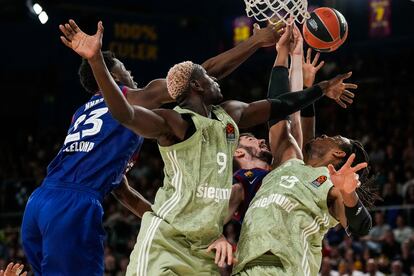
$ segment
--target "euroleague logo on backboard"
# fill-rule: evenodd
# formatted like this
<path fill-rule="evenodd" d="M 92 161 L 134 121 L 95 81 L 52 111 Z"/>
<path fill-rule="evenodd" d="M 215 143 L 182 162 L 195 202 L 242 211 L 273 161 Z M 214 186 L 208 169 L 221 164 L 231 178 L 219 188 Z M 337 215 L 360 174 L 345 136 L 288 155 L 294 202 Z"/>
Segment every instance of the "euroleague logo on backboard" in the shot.
<path fill-rule="evenodd" d="M 235 141 L 235 128 L 232 123 L 227 123 L 226 127 L 225 131 L 226 129 L 226 136 L 228 141 Z"/>

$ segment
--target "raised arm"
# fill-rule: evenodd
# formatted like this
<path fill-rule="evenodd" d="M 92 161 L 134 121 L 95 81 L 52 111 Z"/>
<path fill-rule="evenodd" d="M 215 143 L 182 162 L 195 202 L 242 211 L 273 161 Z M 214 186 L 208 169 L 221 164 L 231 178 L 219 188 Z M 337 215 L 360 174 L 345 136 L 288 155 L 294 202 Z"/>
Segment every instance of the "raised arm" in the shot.
<path fill-rule="evenodd" d="M 101 50 L 103 33 L 103 27 L 102 22 L 98 22 L 98 29 L 95 35 L 89 36 L 82 32 L 73 20 L 69 20 L 69 24 L 59 26 L 65 37 L 61 36 L 62 42 L 88 61 L 93 71 L 96 80 L 101 90 L 106 103 L 113 117 L 121 123 L 143 137 L 157 139 L 161 145 L 168 145 L 166 137 L 175 136 L 182 139 L 185 135 L 188 124 L 178 113 L 172 110 L 158 110 L 152 111 L 140 106 L 133 105 L 128 102 L 111 76 L 102 56 Z"/>
<path fill-rule="evenodd" d="M 208 75 L 221 79 L 225 77 L 231 73 L 260 48 L 272 46 L 279 40 L 281 32 L 283 34 L 283 24 L 278 24 L 274 25 L 270 24 L 266 28 L 260 29 L 259 25 L 255 24 L 253 36 L 229 50 L 205 61 L 202 65 L 206 70 Z M 173 102 L 168 92 L 165 79 L 157 79 L 152 81 L 144 88 L 133 89 L 129 88 L 126 93 L 127 99 L 131 104 L 138 105 L 151 109 L 157 108 L 166 103 Z"/>
<path fill-rule="evenodd" d="M 151 211 L 151 203 L 147 200 L 139 193 L 134 189 L 130 187 L 126 176 L 124 176 L 122 182 L 117 188 L 112 191 L 112 193 L 117 200 L 125 207 L 138 217 L 142 218 L 143 214 L 148 211 Z"/>
<path fill-rule="evenodd" d="M 290 81 L 291 91 L 294 92 L 301 91 L 303 88 L 303 73 L 302 69 L 303 49 L 303 39 L 301 34 L 297 26 L 293 23 L 294 24 L 293 35 L 293 43 L 291 51 L 291 64 Z M 292 134 L 300 148 L 302 147 L 303 139 L 301 123 L 300 117 L 300 113 L 301 112 L 297 111 L 290 116 Z"/>
<path fill-rule="evenodd" d="M 284 26 L 282 22 L 275 25 L 270 24 L 262 30 L 257 23 L 254 26 L 253 34 L 250 38 L 231 49 L 225 52 L 207 60 L 202 65 L 210 76 L 220 79 L 224 78 L 232 72 L 261 47 L 269 47 L 274 45 L 280 40 L 280 35 L 283 31 L 282 29 Z"/>
<path fill-rule="evenodd" d="M 253 102 L 249 104 L 237 101 L 228 101 L 223 103 L 222 106 L 241 128 L 247 128 L 264 123 L 272 119 L 275 120 L 282 120 L 287 116 L 307 106 L 317 100 L 324 95 L 335 100 L 339 99 L 342 93 L 347 89 L 351 88 L 353 89 L 357 87 L 355 84 L 344 83 L 344 81 L 351 76 L 351 72 L 346 74 L 340 75 L 328 81 L 323 81 L 308 89 L 295 93 L 289 93 L 282 95 L 277 99 L 264 100 Z"/>
<path fill-rule="evenodd" d="M 290 115 L 290 120 L 286 119 L 280 121 L 269 129 L 269 142 L 272 153 L 274 157 L 273 162 L 273 166 L 278 166 L 281 162 L 293 158 L 303 159 L 300 149 L 302 141 L 302 132 L 299 112 L 298 111 Z M 303 47 L 303 40 L 299 30 L 296 26 L 292 24 L 294 27 L 292 35 L 293 41 L 290 46 L 291 61 L 290 84 L 290 91 L 300 91 L 303 87 L 302 65 Z"/>
<path fill-rule="evenodd" d="M 303 144 L 307 143 L 315 137 L 315 104 L 312 104 L 305 108 L 301 110 L 301 121 L 303 137 Z M 306 61 L 303 58 L 303 67 L 304 87 L 311 87 L 314 83 L 317 71 L 324 65 L 323 61 L 316 65 L 320 56 L 319 51 L 311 62 L 311 53 L 312 51 L 310 47 L 307 52 Z"/>

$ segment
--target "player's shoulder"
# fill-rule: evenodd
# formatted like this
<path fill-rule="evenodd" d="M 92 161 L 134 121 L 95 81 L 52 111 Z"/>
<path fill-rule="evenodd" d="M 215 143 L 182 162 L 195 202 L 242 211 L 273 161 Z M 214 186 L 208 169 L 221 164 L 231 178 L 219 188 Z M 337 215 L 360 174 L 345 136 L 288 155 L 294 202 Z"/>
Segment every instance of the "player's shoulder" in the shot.
<path fill-rule="evenodd" d="M 289 169 L 298 168 L 302 169 L 306 169 L 307 166 L 305 164 L 303 160 L 295 158 L 291 158 L 278 165 L 278 166 L 274 168 L 274 170 Z"/>

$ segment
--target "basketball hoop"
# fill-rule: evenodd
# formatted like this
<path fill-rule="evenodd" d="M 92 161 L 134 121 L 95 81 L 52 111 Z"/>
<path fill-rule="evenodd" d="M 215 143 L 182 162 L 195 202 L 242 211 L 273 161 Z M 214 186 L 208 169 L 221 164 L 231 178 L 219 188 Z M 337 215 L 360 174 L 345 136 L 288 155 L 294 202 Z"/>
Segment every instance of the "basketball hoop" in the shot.
<path fill-rule="evenodd" d="M 273 24 L 280 20 L 287 24 L 290 16 L 292 16 L 299 24 L 303 24 L 305 20 L 309 18 L 309 14 L 307 10 L 308 6 L 307 0 L 244 0 L 246 7 L 246 12 L 249 17 L 254 17 L 258 21 L 268 21 Z"/>

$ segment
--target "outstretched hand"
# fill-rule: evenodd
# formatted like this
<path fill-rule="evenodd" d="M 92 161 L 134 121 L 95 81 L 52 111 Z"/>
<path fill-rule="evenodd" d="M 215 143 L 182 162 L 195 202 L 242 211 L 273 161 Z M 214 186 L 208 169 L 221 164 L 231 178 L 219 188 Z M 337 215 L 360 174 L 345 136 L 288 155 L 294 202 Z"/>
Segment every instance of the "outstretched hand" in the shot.
<path fill-rule="evenodd" d="M 288 23 L 284 29 L 284 31 L 277 43 L 276 45 L 276 49 L 278 52 L 283 51 L 287 52 L 285 53 L 290 53 L 292 44 L 291 42 L 294 40 L 293 35 L 293 31 L 294 27 L 292 22 L 290 18 L 288 22 Z"/>
<path fill-rule="evenodd" d="M 353 103 L 354 94 L 347 89 L 355 89 L 359 87 L 355 84 L 349 83 L 344 83 L 344 79 L 345 80 L 351 77 L 352 72 L 347 72 L 349 73 L 339 75 L 332 79 L 328 81 L 323 81 L 318 84 L 322 89 L 324 94 L 328 97 L 336 101 L 341 107 L 346 108 Z"/>
<path fill-rule="evenodd" d="M 216 251 L 215 258 L 215 264 L 222 268 L 225 267 L 225 264 L 230 265 L 234 264 L 237 260 L 233 257 L 233 252 L 231 244 L 230 244 L 224 236 L 221 236 L 220 238 L 215 241 L 207 248 L 207 252 L 214 250 Z"/>
<path fill-rule="evenodd" d="M 73 50 L 81 56 L 86 59 L 91 59 L 99 54 L 102 46 L 102 41 L 103 33 L 104 29 L 101 21 L 99 20 L 96 34 L 91 36 L 83 32 L 77 25 L 74 20 L 70 19 L 69 22 L 63 25 L 59 25 L 59 29 L 60 29 L 64 36 L 60 36 L 61 40 L 65 45 Z"/>
<path fill-rule="evenodd" d="M 308 47 L 306 58 L 306 60 L 304 56 L 303 59 L 303 65 L 302 63 L 303 70 L 303 74 L 304 86 L 307 87 L 311 87 L 314 83 L 317 72 L 324 66 L 324 61 L 321 61 L 318 65 L 319 57 L 320 59 L 320 54 L 321 53 L 317 52 L 312 61 L 312 49 Z"/>
<path fill-rule="evenodd" d="M 269 23 L 265 28 L 260 28 L 259 24 L 255 23 L 253 26 L 253 37 L 255 37 L 258 41 L 262 47 L 269 47 L 274 45 L 280 40 L 281 36 L 284 32 L 284 28 L 285 26 L 283 22 L 278 22 L 274 25 Z"/>
<path fill-rule="evenodd" d="M 17 263 L 15 264 L 12 262 L 8 264 L 5 271 L 1 270 L 0 271 L 0 276 L 17 276 L 15 275 L 26 276 L 27 274 L 27 272 L 20 273 L 24 270 L 24 265 L 22 264 Z"/>
<path fill-rule="evenodd" d="M 332 164 L 328 165 L 328 168 L 331 180 L 334 186 L 345 193 L 349 194 L 356 190 L 356 188 L 360 186 L 359 175 L 356 173 L 360 170 L 367 167 L 368 164 L 366 162 L 358 164 L 354 167 L 351 166 L 355 158 L 355 154 L 351 154 L 346 163 L 337 171 Z"/>

